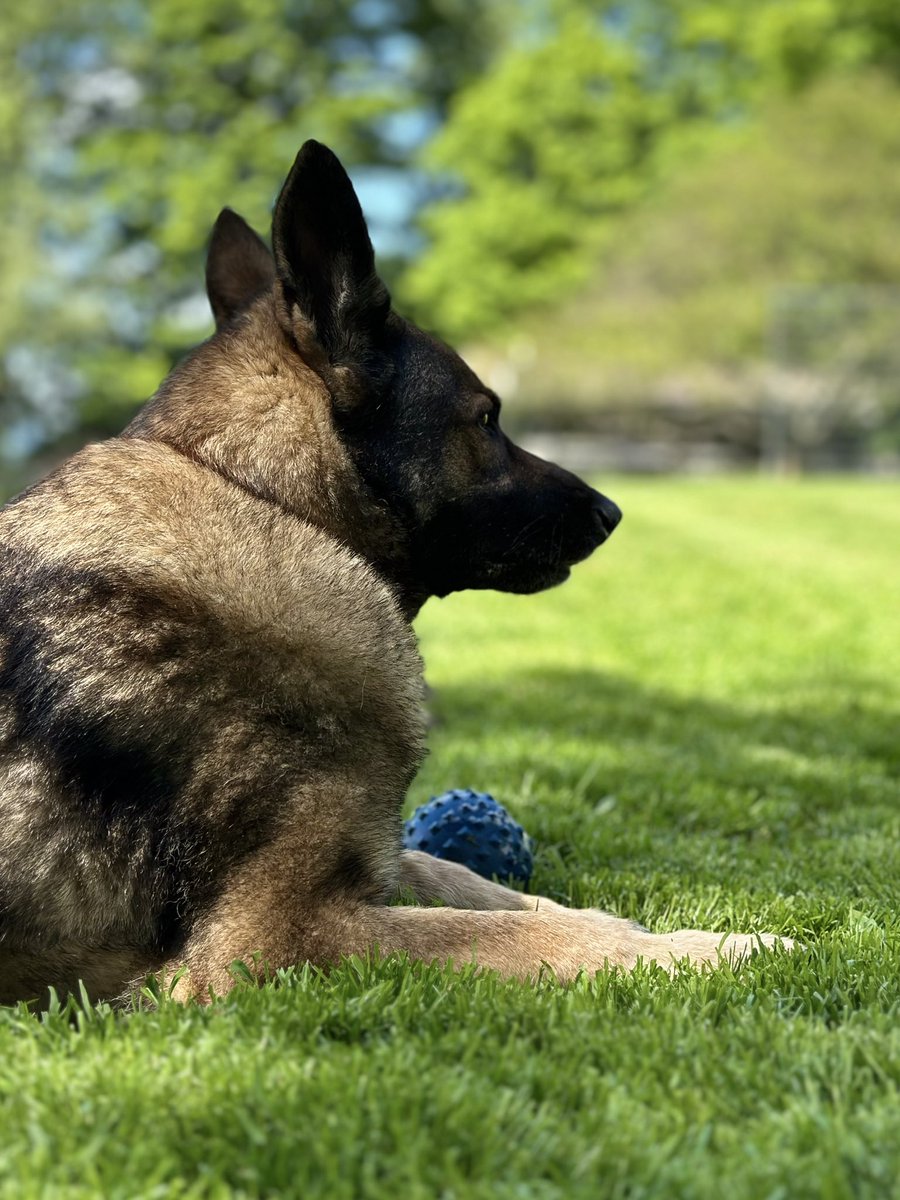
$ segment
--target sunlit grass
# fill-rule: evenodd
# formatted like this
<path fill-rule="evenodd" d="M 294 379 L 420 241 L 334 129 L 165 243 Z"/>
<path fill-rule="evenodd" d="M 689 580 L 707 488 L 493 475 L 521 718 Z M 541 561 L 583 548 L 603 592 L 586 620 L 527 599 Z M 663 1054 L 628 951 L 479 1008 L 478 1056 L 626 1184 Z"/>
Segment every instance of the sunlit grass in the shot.
<path fill-rule="evenodd" d="M 485 1197 L 885 1197 L 900 1176 L 900 496 L 894 484 L 856 482 L 628 481 L 607 484 L 626 516 L 614 538 L 561 589 L 536 598 L 466 595 L 426 607 L 419 625 L 438 724 L 410 805 L 452 785 L 490 789 L 538 840 L 535 888 L 578 904 L 599 904 L 655 927 L 761 928 L 800 937 L 805 948 L 702 975 L 688 971 L 673 980 L 654 968 L 560 987 L 526 987 L 402 963 L 347 964 L 326 979 L 306 968 L 261 991 L 243 986 L 209 1010 L 161 1007 L 129 1015 L 79 1008 L 43 1020 L 0 1009 L 0 1194 L 4 1197 Z"/>

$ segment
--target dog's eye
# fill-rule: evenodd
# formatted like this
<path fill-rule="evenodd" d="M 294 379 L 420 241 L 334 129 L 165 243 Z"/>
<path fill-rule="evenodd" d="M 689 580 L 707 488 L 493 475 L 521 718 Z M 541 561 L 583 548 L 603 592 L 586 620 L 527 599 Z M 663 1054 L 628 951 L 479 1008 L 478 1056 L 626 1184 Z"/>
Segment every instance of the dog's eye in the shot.
<path fill-rule="evenodd" d="M 478 424 L 484 429 L 492 432 L 498 430 L 499 416 L 499 405 L 495 404 L 481 412 L 477 418 Z"/>

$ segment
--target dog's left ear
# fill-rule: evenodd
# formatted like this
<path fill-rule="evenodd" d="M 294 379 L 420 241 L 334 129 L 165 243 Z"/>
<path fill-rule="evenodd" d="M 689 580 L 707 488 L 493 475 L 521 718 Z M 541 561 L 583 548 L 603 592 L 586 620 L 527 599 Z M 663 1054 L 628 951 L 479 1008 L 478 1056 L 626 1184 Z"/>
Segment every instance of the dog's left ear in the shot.
<path fill-rule="evenodd" d="M 277 273 L 283 291 L 284 306 L 281 318 L 304 346 L 311 335 L 324 357 L 320 364 L 326 372 L 333 367 L 351 367 L 364 361 L 383 328 L 390 308 L 390 295 L 375 271 L 374 253 L 360 204 L 348 175 L 335 155 L 325 146 L 311 139 L 302 146 L 276 203 L 273 222 L 273 243 Z"/>
<path fill-rule="evenodd" d="M 206 272 L 206 286 L 217 329 L 221 328 L 246 309 L 255 297 L 271 288 L 275 281 L 275 270 L 272 255 L 265 244 L 241 216 L 226 207 L 219 215 L 213 228 L 207 257 Z"/>

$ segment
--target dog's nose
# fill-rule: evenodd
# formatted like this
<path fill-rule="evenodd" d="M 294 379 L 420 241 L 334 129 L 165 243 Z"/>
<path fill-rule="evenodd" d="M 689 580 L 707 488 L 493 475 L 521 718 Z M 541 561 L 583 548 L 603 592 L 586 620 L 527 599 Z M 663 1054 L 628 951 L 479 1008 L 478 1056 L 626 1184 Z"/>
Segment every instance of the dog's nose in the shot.
<path fill-rule="evenodd" d="M 622 519 L 622 512 L 615 503 L 602 494 L 595 492 L 592 508 L 594 520 L 600 530 L 606 538 L 612 533 Z"/>

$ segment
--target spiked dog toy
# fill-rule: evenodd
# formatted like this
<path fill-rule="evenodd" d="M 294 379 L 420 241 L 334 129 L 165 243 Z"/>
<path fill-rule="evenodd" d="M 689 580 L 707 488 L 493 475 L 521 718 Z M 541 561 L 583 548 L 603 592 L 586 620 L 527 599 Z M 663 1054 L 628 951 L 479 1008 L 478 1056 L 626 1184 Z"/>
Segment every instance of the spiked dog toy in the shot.
<path fill-rule="evenodd" d="M 417 809 L 405 824 L 403 841 L 405 848 L 424 851 L 436 857 L 460 863 L 486 878 L 513 879 L 527 887 L 533 870 L 532 842 L 525 831 L 491 795 L 467 789 L 456 789 L 439 795 Z"/>

